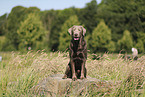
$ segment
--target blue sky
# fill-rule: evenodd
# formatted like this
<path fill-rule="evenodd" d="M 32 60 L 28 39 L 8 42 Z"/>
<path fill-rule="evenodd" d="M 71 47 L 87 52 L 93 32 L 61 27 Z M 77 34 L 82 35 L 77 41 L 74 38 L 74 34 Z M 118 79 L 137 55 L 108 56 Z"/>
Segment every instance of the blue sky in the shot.
<path fill-rule="evenodd" d="M 5 13 L 10 13 L 11 9 L 16 6 L 20 5 L 21 6 L 27 7 L 34 6 L 38 7 L 41 11 L 45 10 L 56 9 L 63 9 L 68 8 L 73 6 L 77 8 L 82 8 L 86 6 L 84 5 L 92 0 L 0 0 L 0 16 L 4 14 Z M 100 3 L 101 1 L 102 0 L 97 0 L 97 3 Z"/>

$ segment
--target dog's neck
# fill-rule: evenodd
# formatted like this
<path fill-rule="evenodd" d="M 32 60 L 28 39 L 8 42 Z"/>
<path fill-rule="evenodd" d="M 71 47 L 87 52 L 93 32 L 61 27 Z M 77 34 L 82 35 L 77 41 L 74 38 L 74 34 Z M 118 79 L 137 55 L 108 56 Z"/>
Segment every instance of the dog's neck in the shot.
<path fill-rule="evenodd" d="M 83 37 L 81 37 L 80 40 L 76 41 L 77 40 L 71 40 L 73 41 L 72 44 L 73 42 L 73 47 L 75 51 L 82 50 L 83 49 L 82 45 Z"/>

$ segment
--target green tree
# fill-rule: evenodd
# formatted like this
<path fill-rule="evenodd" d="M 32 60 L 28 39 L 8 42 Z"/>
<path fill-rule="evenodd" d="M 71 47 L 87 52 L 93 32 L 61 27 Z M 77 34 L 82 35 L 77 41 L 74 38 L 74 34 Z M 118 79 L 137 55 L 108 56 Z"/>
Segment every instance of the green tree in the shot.
<path fill-rule="evenodd" d="M 13 8 L 11 12 L 8 16 L 6 24 L 7 24 L 6 30 L 7 29 L 6 37 L 9 41 L 10 44 L 7 45 L 13 45 L 17 50 L 18 48 L 18 43 L 19 45 L 18 38 L 19 38 L 17 32 L 18 28 L 19 29 L 21 21 L 24 21 L 26 16 L 30 13 L 39 13 L 40 9 L 39 9 L 35 7 L 26 8 L 21 6 L 17 6 Z"/>
<path fill-rule="evenodd" d="M 145 33 L 143 32 L 136 32 L 137 38 L 137 42 L 135 46 L 139 51 L 140 53 L 143 52 L 144 52 L 145 42 Z"/>
<path fill-rule="evenodd" d="M 17 32 L 19 39 L 19 50 L 23 50 L 28 48 L 29 47 L 33 48 L 31 49 L 37 49 L 35 50 L 40 49 L 44 49 L 44 42 L 43 44 L 45 37 L 45 33 L 46 33 L 44 29 L 41 21 L 40 20 L 39 16 L 36 14 L 32 13 L 31 12 L 23 22 L 22 21 L 20 27 Z"/>
<path fill-rule="evenodd" d="M 0 36 L 0 51 L 2 51 L 4 47 L 5 41 L 5 37 L 4 36 Z"/>
<path fill-rule="evenodd" d="M 7 24 L 7 30 L 8 30 L 6 34 L 6 38 L 9 40 L 9 44 L 7 45 L 11 45 L 17 49 L 19 48 L 17 48 L 18 46 L 18 37 L 17 32 L 16 32 L 19 27 L 20 23 L 20 22 L 24 20 L 24 16 L 26 15 L 23 14 L 26 9 L 27 8 L 25 8 L 21 6 L 17 6 L 15 7 L 10 11 L 12 12 L 8 15 Z"/>
<path fill-rule="evenodd" d="M 0 36 L 0 51 L 15 51 L 16 50 L 14 46 L 9 43 L 10 41 L 3 35 L 4 36 Z M 8 45 L 9 44 L 11 45 Z"/>
<path fill-rule="evenodd" d="M 93 52 L 96 52 L 101 51 L 102 52 L 110 50 L 108 51 L 114 51 L 115 49 L 115 45 L 113 41 L 111 39 L 111 31 L 105 23 L 104 21 L 101 21 L 95 29 L 93 30 L 92 35 L 92 39 L 90 40 L 91 44 L 90 42 L 92 48 L 91 48 Z"/>
<path fill-rule="evenodd" d="M 97 14 L 97 1 L 95 0 L 91 0 L 91 2 L 87 3 L 85 7 L 86 8 L 81 9 L 78 14 L 77 14 L 82 24 L 84 24 L 86 28 L 88 33 L 87 34 L 87 35 L 91 33 L 92 33 L 93 29 L 97 26 L 97 16 L 96 18 Z"/>
<path fill-rule="evenodd" d="M 138 39 L 136 45 L 135 46 L 138 50 L 139 54 L 140 53 L 144 52 L 144 44 L 142 40 L 140 39 Z"/>
<path fill-rule="evenodd" d="M 5 34 L 6 33 L 6 29 L 5 25 L 6 27 L 7 14 L 3 14 L 5 15 L 0 16 L 0 36 Z"/>
<path fill-rule="evenodd" d="M 133 47 L 133 43 L 132 36 L 128 30 L 126 30 L 123 32 L 123 36 L 119 41 L 118 39 L 118 43 L 117 43 L 119 48 L 117 49 L 120 50 L 118 49 L 122 50 L 123 49 L 129 52 L 131 52 L 131 48 Z"/>
<path fill-rule="evenodd" d="M 145 32 L 145 17 L 143 13 L 144 11 L 145 13 L 145 0 L 102 0 L 102 3 L 99 5 L 98 10 L 98 14 L 97 14 L 99 18 L 103 18 L 108 26 L 111 28 L 112 32 L 112 37 L 117 43 L 117 40 L 121 38 L 123 34 L 124 30 L 126 30 L 130 31 L 132 36 L 135 41 L 137 40 L 136 33 L 138 31 L 140 31 Z"/>
<path fill-rule="evenodd" d="M 142 41 L 144 44 L 145 47 L 145 32 L 136 32 L 137 36 L 138 41 L 139 40 L 143 40 Z"/>
<path fill-rule="evenodd" d="M 68 48 L 70 43 L 71 37 L 69 34 L 70 33 L 67 33 L 69 28 L 73 26 L 74 25 L 80 25 L 80 21 L 79 23 L 78 18 L 75 14 L 74 16 L 72 16 L 67 20 L 66 20 L 61 29 L 59 40 L 59 50 L 64 51 Z"/>

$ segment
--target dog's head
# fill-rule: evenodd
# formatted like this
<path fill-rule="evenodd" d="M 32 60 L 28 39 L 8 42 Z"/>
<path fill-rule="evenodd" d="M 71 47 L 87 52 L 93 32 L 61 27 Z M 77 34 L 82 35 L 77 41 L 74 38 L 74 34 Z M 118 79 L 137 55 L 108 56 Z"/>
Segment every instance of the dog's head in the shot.
<path fill-rule="evenodd" d="M 86 30 L 83 26 L 78 26 L 74 25 L 74 26 L 68 29 L 69 34 L 72 36 L 73 40 L 77 41 L 80 40 L 81 37 L 84 36 L 85 36 Z"/>

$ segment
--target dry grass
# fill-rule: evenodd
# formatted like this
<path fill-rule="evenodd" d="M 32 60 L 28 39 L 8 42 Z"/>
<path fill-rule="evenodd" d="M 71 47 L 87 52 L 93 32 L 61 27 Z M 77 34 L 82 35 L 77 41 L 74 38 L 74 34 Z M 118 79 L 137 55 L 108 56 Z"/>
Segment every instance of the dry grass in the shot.
<path fill-rule="evenodd" d="M 46 53 L 42 51 L 32 52 L 32 51 L 25 54 L 17 53 L 19 52 L 14 52 L 0 53 L 3 57 L 3 61 L 1 62 L 0 63 L 0 75 L 1 73 L 0 82 L 0 96 L 35 96 L 35 95 L 31 90 L 34 86 L 38 84 L 41 80 L 53 74 L 63 74 L 67 65 L 69 61 L 68 53 L 63 53 L 59 52 L 53 53 Z M 117 55 L 111 54 L 104 54 L 100 60 L 92 60 L 91 58 L 92 54 L 88 54 L 88 59 L 86 64 L 88 75 L 89 76 L 94 77 L 103 81 L 107 81 L 113 83 L 109 87 L 109 90 L 104 89 L 108 87 L 103 86 L 105 87 L 102 89 L 97 89 L 96 87 L 96 92 L 91 92 L 91 89 L 88 95 L 91 96 L 108 96 L 112 97 L 117 96 L 123 97 L 121 96 L 135 96 L 133 97 L 140 96 L 145 96 L 144 82 L 145 70 L 145 56 L 140 57 L 137 61 L 127 60 L 122 59 L 118 53 Z M 95 85 L 94 88 L 95 90 Z"/>

